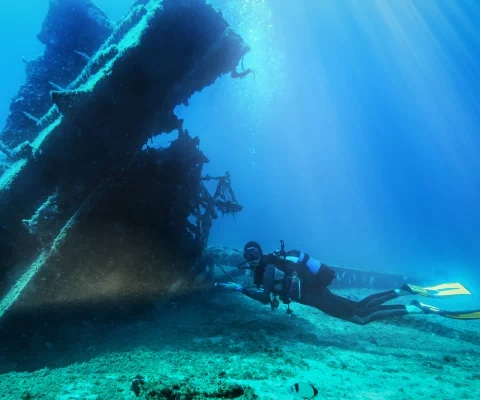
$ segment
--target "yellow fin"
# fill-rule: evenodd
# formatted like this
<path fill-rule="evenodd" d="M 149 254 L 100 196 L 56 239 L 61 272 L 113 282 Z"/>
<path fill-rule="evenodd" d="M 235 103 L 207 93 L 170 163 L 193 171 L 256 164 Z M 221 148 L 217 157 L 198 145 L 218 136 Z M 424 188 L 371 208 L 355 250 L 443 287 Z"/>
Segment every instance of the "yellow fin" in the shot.
<path fill-rule="evenodd" d="M 476 320 L 480 319 L 480 309 L 476 311 L 457 313 L 450 313 L 448 312 L 444 315 L 447 317 L 457 319 L 470 320 L 468 319 Z"/>
<path fill-rule="evenodd" d="M 424 288 L 427 293 L 436 297 L 440 297 L 458 295 L 469 295 L 472 293 L 466 289 L 462 284 L 458 283 L 446 283 L 435 286 L 429 287 Z"/>
<path fill-rule="evenodd" d="M 439 308 L 422 303 L 418 302 L 418 306 L 420 306 L 425 313 L 430 314 L 434 314 L 445 317 L 453 319 L 472 320 L 480 320 L 480 310 L 460 311 L 448 311 L 439 309 Z"/>

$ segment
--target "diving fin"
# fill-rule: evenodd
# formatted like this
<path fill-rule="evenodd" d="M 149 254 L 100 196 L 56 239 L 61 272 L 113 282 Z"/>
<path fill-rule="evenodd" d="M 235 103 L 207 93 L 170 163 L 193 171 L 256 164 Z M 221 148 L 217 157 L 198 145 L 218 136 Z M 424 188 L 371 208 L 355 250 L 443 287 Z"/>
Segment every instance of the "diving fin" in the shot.
<path fill-rule="evenodd" d="M 430 287 L 424 287 L 408 284 L 406 284 L 401 288 L 413 294 L 421 295 L 427 297 L 444 297 L 458 295 L 470 295 L 471 293 L 464 286 L 459 283 L 448 283 Z"/>
<path fill-rule="evenodd" d="M 416 300 L 411 302 L 411 304 L 419 308 L 426 314 L 434 314 L 445 317 L 454 319 L 469 320 L 480 320 L 480 310 L 460 311 L 447 311 L 439 309 L 439 308 L 422 303 Z"/>

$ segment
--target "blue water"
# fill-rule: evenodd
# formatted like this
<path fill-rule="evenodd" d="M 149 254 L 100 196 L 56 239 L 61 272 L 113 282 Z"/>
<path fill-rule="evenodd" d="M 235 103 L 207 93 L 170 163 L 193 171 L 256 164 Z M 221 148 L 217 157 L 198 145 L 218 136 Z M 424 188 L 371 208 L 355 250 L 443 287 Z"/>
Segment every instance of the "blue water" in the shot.
<path fill-rule="evenodd" d="M 480 101 L 480 6 L 475 0 L 458 2 L 443 0 L 369 2 L 357 0 L 334 1 L 214 0 L 213 4 L 224 10 L 224 16 L 253 48 L 244 61 L 245 66 L 255 69 L 256 74 L 236 81 L 226 75 L 210 87 L 192 97 L 189 107 L 180 106 L 177 111 L 192 134 L 200 136 L 202 149 L 211 161 L 204 172 L 221 175 L 226 169 L 231 172 L 237 198 L 246 208 L 235 220 L 229 217 L 214 222 L 210 243 L 240 248 L 247 240 L 258 240 L 266 250 L 273 250 L 283 238 L 287 248 L 299 248 L 326 262 L 379 269 L 445 274 L 449 271 L 471 284 L 478 284 L 480 205 Z M 35 38 L 48 7 L 48 0 L 29 0 L 24 8 L 8 1 L 0 4 L 0 36 L 9 39 L 0 41 L 2 82 L 0 97 L 0 122 L 6 119 L 10 99 L 24 80 L 22 57 L 34 58 L 43 48 Z M 116 20 L 126 12 L 131 0 L 97 0 L 96 4 Z"/>

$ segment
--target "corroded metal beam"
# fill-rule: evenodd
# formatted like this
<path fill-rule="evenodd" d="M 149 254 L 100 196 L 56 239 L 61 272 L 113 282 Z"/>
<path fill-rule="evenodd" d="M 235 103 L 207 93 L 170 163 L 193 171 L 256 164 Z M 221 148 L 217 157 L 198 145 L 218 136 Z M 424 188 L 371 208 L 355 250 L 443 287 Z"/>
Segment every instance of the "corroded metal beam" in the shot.
<path fill-rule="evenodd" d="M 56 81 L 52 86 L 53 77 L 45 76 L 46 86 L 58 89 L 50 92 L 52 104 L 42 116 L 27 109 L 18 114 L 28 121 L 30 127 L 24 141 L 18 144 L 11 134 L 3 133 L 14 146 L 7 146 L 9 166 L 0 177 L 0 225 L 6 228 L 0 231 L 0 296 L 6 295 L 17 279 L 32 278 L 40 267 L 48 264 L 52 254 L 59 252 L 60 242 L 64 247 L 69 239 L 57 240 L 87 216 L 84 206 L 88 201 L 90 211 L 95 209 L 99 184 L 107 198 L 110 188 L 103 186 L 124 178 L 142 152 L 142 145 L 153 135 L 182 129 L 182 121 L 175 116 L 173 110 L 179 104 L 186 103 L 191 95 L 214 82 L 222 74 L 232 74 L 249 48 L 227 24 L 220 13 L 203 0 L 149 0 L 135 3 L 122 21 L 115 26 L 109 24 L 97 10 L 95 15 L 101 19 L 96 26 L 104 27 L 110 34 L 96 52 L 85 57 L 77 55 L 83 49 L 75 48 L 73 52 L 84 66 L 71 82 Z M 193 178 L 198 186 L 198 193 L 191 193 L 193 201 L 197 201 L 200 193 L 200 173 Z M 193 165 L 201 169 L 201 165 L 192 160 Z M 123 215 L 128 219 L 128 206 Z M 160 212 L 171 213 L 169 207 Z M 84 3 L 88 0 L 68 0 Z"/>

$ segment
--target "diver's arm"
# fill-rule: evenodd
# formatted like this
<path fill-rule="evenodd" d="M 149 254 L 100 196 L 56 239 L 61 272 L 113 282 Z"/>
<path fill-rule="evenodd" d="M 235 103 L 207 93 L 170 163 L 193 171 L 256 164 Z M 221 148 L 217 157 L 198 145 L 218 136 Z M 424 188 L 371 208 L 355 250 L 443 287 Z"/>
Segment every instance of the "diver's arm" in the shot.
<path fill-rule="evenodd" d="M 270 264 L 265 267 L 265 269 L 262 284 L 262 289 L 250 288 L 244 288 L 240 291 L 247 296 L 266 305 L 270 303 L 270 294 L 274 284 L 275 274 L 275 267 Z"/>
<path fill-rule="evenodd" d="M 251 298 L 264 304 L 269 304 L 270 299 L 269 292 L 267 294 L 263 289 L 251 288 L 253 287 L 247 288 L 243 287 L 235 282 L 229 282 L 227 283 L 216 283 L 215 286 L 221 287 L 227 290 L 231 291 L 240 292 Z"/>
<path fill-rule="evenodd" d="M 243 288 L 241 292 L 245 294 L 247 296 L 252 299 L 260 302 L 265 305 L 269 304 L 270 300 L 270 295 L 263 290 L 262 289 L 250 288 Z"/>

